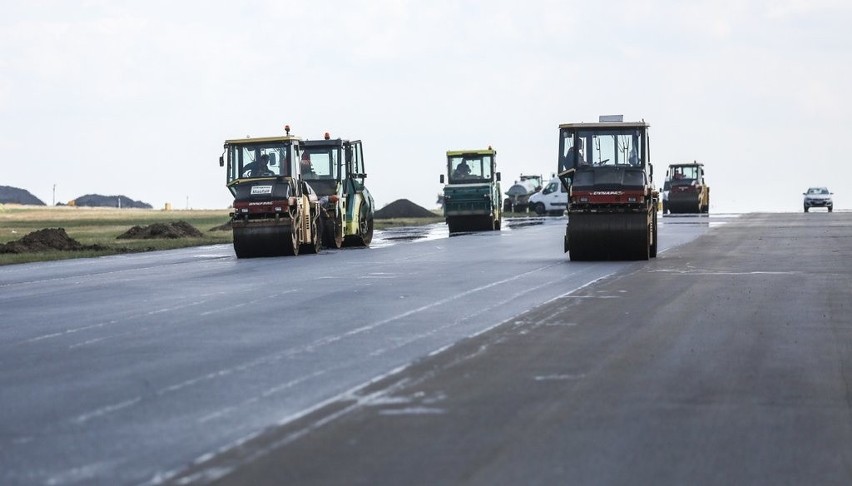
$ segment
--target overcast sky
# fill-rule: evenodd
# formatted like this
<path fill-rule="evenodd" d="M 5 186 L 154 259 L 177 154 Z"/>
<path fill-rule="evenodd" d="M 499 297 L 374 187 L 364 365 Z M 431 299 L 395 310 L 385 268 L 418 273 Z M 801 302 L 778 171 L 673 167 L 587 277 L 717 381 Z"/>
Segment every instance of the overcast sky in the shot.
<path fill-rule="evenodd" d="M 705 164 L 712 195 L 711 211 L 801 211 L 801 194 L 809 185 L 827 185 L 834 193 L 837 208 L 852 208 L 852 93 L 852 3 L 847 0 L 624 1 L 578 2 L 567 0 L 403 1 L 399 0 L 341 1 L 48 1 L 4 2 L 0 26 L 0 184 L 26 189 L 47 203 L 65 202 L 85 194 L 124 195 L 160 207 L 225 208 L 232 202 L 218 161 L 224 139 L 277 135 L 289 124 L 294 135 L 318 139 L 327 130 L 335 137 L 363 140 L 369 187 L 379 208 L 402 197 L 434 209 L 447 150 L 495 147 L 504 193 L 521 172 L 549 176 L 556 170 L 559 123 L 596 121 L 601 113 L 650 122 L 652 158 L 658 187 L 668 164 L 696 160 Z"/>

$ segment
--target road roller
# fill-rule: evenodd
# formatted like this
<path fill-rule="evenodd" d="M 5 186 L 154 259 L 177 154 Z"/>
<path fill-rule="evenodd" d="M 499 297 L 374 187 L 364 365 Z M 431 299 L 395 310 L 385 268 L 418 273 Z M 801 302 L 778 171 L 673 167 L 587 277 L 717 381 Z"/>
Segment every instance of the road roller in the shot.
<path fill-rule="evenodd" d="M 462 232 L 500 230 L 502 219 L 500 180 L 500 173 L 496 171 L 496 152 L 490 145 L 487 149 L 467 150 L 452 150 L 446 152 L 447 179 L 443 191 L 443 211 L 450 235 Z M 441 184 L 445 184 L 445 177 L 442 173 L 439 178 Z"/>
<path fill-rule="evenodd" d="M 319 196 L 321 210 L 320 225 L 323 244 L 326 248 L 340 248 L 344 246 L 366 247 L 370 245 L 374 229 L 374 200 L 365 185 L 366 174 L 361 140 L 350 140 L 332 137 L 327 131 L 321 140 L 302 140 L 301 171 L 302 177 Z"/>
<path fill-rule="evenodd" d="M 233 232 L 233 247 L 238 258 L 292 255 L 303 253 L 317 253 L 321 247 L 321 235 L 319 229 L 320 204 L 317 195 L 307 182 L 301 178 L 300 163 L 302 149 L 299 138 L 290 135 L 290 127 L 285 125 L 285 135 L 279 136 L 225 140 L 223 153 L 219 160 L 220 166 L 226 167 L 227 186 L 234 198 L 230 222 Z"/>
<path fill-rule="evenodd" d="M 659 194 L 654 188 L 648 136 L 649 123 L 643 122 L 624 122 L 622 115 L 602 116 L 598 122 L 560 124 L 559 129 L 559 147 L 558 176 L 569 193 L 568 220 L 564 242 L 564 250 L 572 261 L 601 260 L 646 260 L 657 256 L 657 207 Z"/>
<path fill-rule="evenodd" d="M 690 163 L 673 164 L 669 165 L 663 185 L 665 196 L 663 202 L 663 214 L 670 213 L 708 213 L 710 201 L 710 187 L 705 181 L 704 164 L 694 161 Z"/>

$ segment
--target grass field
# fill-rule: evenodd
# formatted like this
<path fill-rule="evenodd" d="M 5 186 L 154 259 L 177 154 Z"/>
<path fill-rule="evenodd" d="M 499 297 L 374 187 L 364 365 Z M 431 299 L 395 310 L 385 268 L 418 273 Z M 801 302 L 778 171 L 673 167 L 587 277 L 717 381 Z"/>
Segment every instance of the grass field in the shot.
<path fill-rule="evenodd" d="M 232 243 L 231 231 L 208 231 L 213 228 L 229 221 L 228 210 L 184 210 L 168 211 L 148 209 L 89 208 L 79 207 L 52 207 L 0 205 L 0 243 L 17 240 L 34 231 L 47 228 L 64 228 L 69 236 L 84 245 L 100 244 L 108 249 L 95 251 L 55 251 L 13 254 L 0 254 L 0 265 L 6 264 L 98 256 L 121 253 L 170 249 L 211 244 Z M 134 226 L 142 226 L 167 222 L 185 221 L 200 230 L 205 236 L 198 238 L 128 240 L 116 240 L 118 236 Z"/>
<path fill-rule="evenodd" d="M 0 244 L 20 239 L 33 231 L 48 228 L 63 228 L 69 236 L 84 245 L 102 245 L 108 249 L 102 250 L 37 252 L 14 254 L 0 254 L 0 265 L 30 262 L 91 257 L 132 252 L 162 250 L 214 244 L 232 244 L 232 231 L 209 231 L 229 221 L 229 210 L 172 210 L 71 207 L 51 207 L 8 205 L 0 205 Z M 115 238 L 134 226 L 145 226 L 155 223 L 167 223 L 185 221 L 200 230 L 205 236 L 197 238 L 128 240 Z M 404 218 L 375 221 L 375 229 L 398 226 L 415 226 L 443 221 L 441 216 L 433 218 Z"/>

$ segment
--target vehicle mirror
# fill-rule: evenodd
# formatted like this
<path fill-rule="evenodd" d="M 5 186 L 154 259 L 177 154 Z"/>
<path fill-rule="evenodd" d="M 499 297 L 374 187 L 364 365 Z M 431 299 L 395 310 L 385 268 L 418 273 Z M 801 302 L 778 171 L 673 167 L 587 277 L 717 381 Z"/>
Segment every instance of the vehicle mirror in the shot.
<path fill-rule="evenodd" d="M 442 174 L 441 174 L 439 179 L 441 184 L 444 184 L 445 182 L 445 176 Z"/>
<path fill-rule="evenodd" d="M 219 163 L 220 167 L 224 167 L 225 163 L 224 162 L 224 158 L 225 157 L 221 156 L 219 158 Z"/>
<path fill-rule="evenodd" d="M 500 182 L 501 180 L 501 174 L 502 173 L 498 172 L 496 174 L 496 181 Z"/>

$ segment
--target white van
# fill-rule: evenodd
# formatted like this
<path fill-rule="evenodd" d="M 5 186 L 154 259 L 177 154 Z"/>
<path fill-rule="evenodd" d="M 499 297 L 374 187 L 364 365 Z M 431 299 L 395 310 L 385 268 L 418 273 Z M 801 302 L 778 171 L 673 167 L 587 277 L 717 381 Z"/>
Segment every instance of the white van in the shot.
<path fill-rule="evenodd" d="M 529 208 L 533 210 L 540 215 L 562 215 L 567 208 L 568 200 L 568 193 L 558 177 L 553 177 L 542 190 L 534 194 L 529 197 Z"/>

